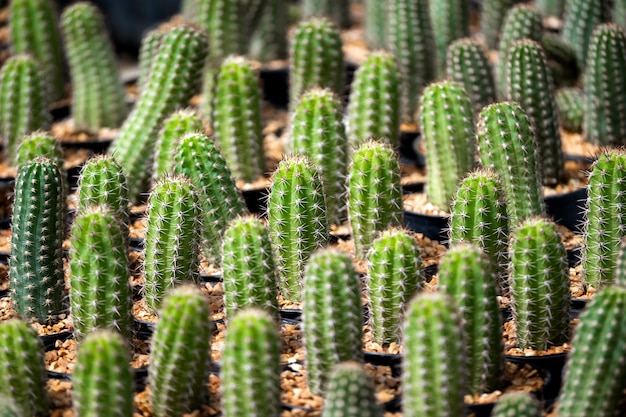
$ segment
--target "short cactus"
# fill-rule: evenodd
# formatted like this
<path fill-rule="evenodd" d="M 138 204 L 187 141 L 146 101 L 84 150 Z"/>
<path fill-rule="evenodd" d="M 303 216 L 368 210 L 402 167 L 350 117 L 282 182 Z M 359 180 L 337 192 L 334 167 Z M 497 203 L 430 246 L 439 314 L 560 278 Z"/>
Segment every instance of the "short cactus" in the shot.
<path fill-rule="evenodd" d="M 345 362 L 339 364 L 334 367 L 329 378 L 327 392 L 322 413 L 322 417 L 383 417 L 384 411 L 381 406 L 376 402 L 375 389 L 371 376 L 368 375 L 361 364 L 356 362 Z"/>
<path fill-rule="evenodd" d="M 481 3 L 481 17 L 480 28 L 488 48 L 493 50 L 497 47 L 501 30 L 507 11 L 515 4 L 516 0 L 486 0 Z"/>
<path fill-rule="evenodd" d="M 39 130 L 28 135 L 24 136 L 18 149 L 17 150 L 16 160 L 15 164 L 18 168 L 24 164 L 35 159 L 39 156 L 46 156 L 59 167 L 62 169 L 64 162 L 63 152 L 59 143 L 52 135 L 44 131 Z"/>
<path fill-rule="evenodd" d="M 148 83 L 152 69 L 153 64 L 164 39 L 166 32 L 158 29 L 155 29 L 148 32 L 143 36 L 139 50 L 138 60 L 140 73 L 139 74 L 139 78 L 137 84 L 140 94 L 144 91 Z"/>
<path fill-rule="evenodd" d="M 164 300 L 159 314 L 160 318 L 153 337 L 151 347 L 151 360 L 149 370 L 150 393 L 154 417 L 178 416 L 198 408 L 208 400 L 208 390 L 211 338 L 210 306 L 207 299 L 197 287 L 189 286 L 181 286 L 173 290 Z"/>
<path fill-rule="evenodd" d="M 442 0 L 438 1 L 429 1 L 430 18 L 437 50 L 438 69 L 438 73 L 441 77 L 445 73 L 446 67 L 446 58 L 448 45 L 458 39 L 469 36 L 469 12 L 470 2 L 466 0 Z"/>
<path fill-rule="evenodd" d="M 581 89 L 575 88 L 562 88 L 556 94 L 556 100 L 560 123 L 562 128 L 571 132 L 579 133 L 583 131 L 584 109 L 585 97 Z"/>
<path fill-rule="evenodd" d="M 593 31 L 599 24 L 610 21 L 610 14 L 609 1 L 605 0 L 589 1 L 591 0 L 568 0 L 565 5 L 563 18 L 564 22 L 562 30 L 562 36 L 574 49 L 577 57 L 579 68 L 584 69 L 586 65 L 587 56 Z"/>
<path fill-rule="evenodd" d="M 522 392 L 514 392 L 503 395 L 497 402 L 492 412 L 492 417 L 543 417 L 542 407 L 538 400 L 528 393 Z"/>
<path fill-rule="evenodd" d="M 350 0 L 304 0 L 301 5 L 302 11 L 302 15 L 306 18 L 317 16 L 325 16 L 338 24 L 341 29 L 349 27 L 351 23 L 349 9 Z"/>
<path fill-rule="evenodd" d="M 340 362 L 352 360 L 361 362 L 363 357 L 362 346 L 362 330 L 363 316 L 361 302 L 361 290 L 360 281 L 348 253 L 326 248 L 318 251 L 309 259 L 304 276 L 302 311 L 303 315 L 303 334 L 307 366 L 307 385 L 313 394 L 320 395 L 325 392 L 330 373 L 333 367 Z"/>
<path fill-rule="evenodd" d="M 365 15 L 364 16 L 364 29 L 366 42 L 370 50 L 381 48 L 385 48 L 386 44 L 387 19 L 386 10 L 386 2 L 378 0 L 364 0 Z"/>

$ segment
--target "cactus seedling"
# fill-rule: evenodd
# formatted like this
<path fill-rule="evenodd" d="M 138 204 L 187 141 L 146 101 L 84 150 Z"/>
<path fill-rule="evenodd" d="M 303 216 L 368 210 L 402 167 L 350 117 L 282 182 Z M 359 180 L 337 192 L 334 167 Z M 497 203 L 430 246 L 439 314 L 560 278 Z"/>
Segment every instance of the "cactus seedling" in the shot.
<path fill-rule="evenodd" d="M 376 400 L 375 389 L 372 379 L 365 371 L 362 365 L 357 362 L 343 362 L 334 367 L 328 381 L 328 388 L 322 413 L 322 417 L 381 417 L 385 414 L 383 410 Z"/>
<path fill-rule="evenodd" d="M 494 407 L 492 414 L 493 417 L 539 417 L 543 416 L 541 404 L 530 394 L 523 392 L 513 393 L 507 393 L 501 397 Z"/>
<path fill-rule="evenodd" d="M 578 133 L 582 132 L 583 128 L 584 111 L 585 96 L 581 90 L 577 88 L 562 88 L 556 94 L 556 101 L 561 127 L 566 130 Z"/>
<path fill-rule="evenodd" d="M 577 57 L 579 68 L 585 68 L 591 38 L 592 34 L 596 27 L 602 23 L 610 21 L 610 14 L 609 1 L 605 0 L 590 1 L 588 0 L 568 0 L 565 5 L 564 16 L 563 15 L 564 24 L 562 30 L 562 36 L 573 48 Z"/>

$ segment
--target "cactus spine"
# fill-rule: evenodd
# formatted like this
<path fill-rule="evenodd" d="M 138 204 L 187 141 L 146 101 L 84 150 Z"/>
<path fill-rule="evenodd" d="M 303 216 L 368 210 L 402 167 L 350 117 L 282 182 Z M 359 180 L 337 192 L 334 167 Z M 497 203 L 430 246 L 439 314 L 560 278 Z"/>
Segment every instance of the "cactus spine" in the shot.
<path fill-rule="evenodd" d="M 493 417 L 539 417 L 543 416 L 541 404 L 530 394 L 523 392 L 513 393 L 507 393 L 501 397 L 494 407 L 492 414 Z"/>
<path fill-rule="evenodd" d="M 381 417 L 385 414 L 383 410 L 376 400 L 375 389 L 372 379 L 365 371 L 362 365 L 356 362 L 343 362 L 334 367 L 328 381 L 328 388 L 322 413 L 322 417 Z"/>
<path fill-rule="evenodd" d="M 138 86 L 140 94 L 144 91 L 148 83 L 154 62 L 160 48 L 163 42 L 166 32 L 162 30 L 156 29 L 150 31 L 142 38 L 139 53 L 138 60 L 140 73 L 139 74 Z"/>
<path fill-rule="evenodd" d="M 50 134 L 44 131 L 39 130 L 23 137 L 21 144 L 17 150 L 16 167 L 19 167 L 28 162 L 35 159 L 39 156 L 46 156 L 64 172 L 63 168 L 64 159 L 62 150 L 58 141 Z"/>
<path fill-rule="evenodd" d="M 562 33 L 563 38 L 572 46 L 576 54 L 579 68 L 584 69 L 585 67 L 591 38 L 594 30 L 599 24 L 610 21 L 609 1 L 605 0 L 590 1 L 588 0 L 568 0 L 565 5 Z"/>
<path fill-rule="evenodd" d="M 444 0 L 440 1 L 429 1 L 430 18 L 437 50 L 438 70 L 438 75 L 444 75 L 446 67 L 446 57 L 448 45 L 457 39 L 469 36 L 469 1 L 465 0 Z"/>
<path fill-rule="evenodd" d="M 500 30 L 504 21 L 506 14 L 509 9 L 515 2 L 515 0 L 486 0 L 482 3 L 481 20 L 480 25 L 486 44 L 489 49 L 496 49 L 501 31 Z"/>
<path fill-rule="evenodd" d="M 316 16 L 325 16 L 338 24 L 340 28 L 344 29 L 350 26 L 349 0 L 304 0 L 302 3 L 302 13 L 305 18 Z"/>
<path fill-rule="evenodd" d="M 569 131 L 578 133 L 582 132 L 583 128 L 585 97 L 581 89 L 575 88 L 563 88 L 558 91 L 556 95 L 556 101 L 559 114 L 560 124 L 562 128 Z"/>

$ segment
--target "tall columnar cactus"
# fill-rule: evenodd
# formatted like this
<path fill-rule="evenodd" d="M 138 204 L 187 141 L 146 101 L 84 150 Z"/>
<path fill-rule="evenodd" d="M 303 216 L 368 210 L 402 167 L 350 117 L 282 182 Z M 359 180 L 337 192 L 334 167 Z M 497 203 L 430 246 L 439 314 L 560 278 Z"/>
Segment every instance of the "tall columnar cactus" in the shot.
<path fill-rule="evenodd" d="M 303 314 L 303 334 L 307 366 L 307 385 L 314 394 L 321 395 L 325 392 L 331 369 L 338 363 L 351 360 L 362 361 L 362 330 L 363 316 L 361 302 L 361 290 L 360 281 L 350 257 L 347 253 L 328 248 L 317 251 L 311 258 L 307 265 L 304 277 L 302 310 Z"/>
<path fill-rule="evenodd" d="M 16 180 L 13 212 L 10 265 L 9 272 L 12 305 L 22 319 L 33 319 L 40 323 L 49 323 L 66 310 L 64 302 L 63 244 L 66 214 L 66 195 L 65 178 L 58 165 L 46 157 L 41 156 L 22 165 Z"/>
<path fill-rule="evenodd" d="M 10 3 L 9 25 L 11 42 L 11 49 L 13 54 L 31 54 L 39 64 L 43 76 L 46 80 L 42 91 L 46 91 L 49 100 L 56 101 L 64 98 L 64 71 L 63 50 L 60 32 L 58 26 L 54 3 L 47 0 L 15 0 Z"/>
<path fill-rule="evenodd" d="M 364 16 L 364 29 L 366 42 L 370 50 L 381 48 L 385 48 L 386 44 L 387 21 L 386 12 L 386 2 L 378 0 L 364 0 L 365 15 Z"/>
<path fill-rule="evenodd" d="M 159 179 L 152 190 L 148 201 L 144 267 L 145 271 L 146 300 L 149 307 L 156 311 L 167 292 L 175 286 L 185 282 L 194 283 L 198 281 L 198 274 L 201 237 L 200 204 L 196 189 L 189 179 L 183 176 L 168 176 Z"/>
<path fill-rule="evenodd" d="M 351 87 L 350 99 L 347 110 L 346 119 L 346 127 L 351 145 L 357 146 L 364 141 L 373 138 L 393 144 L 398 143 L 398 134 L 400 122 L 400 87 L 399 70 L 395 57 L 389 53 L 384 51 L 373 51 L 359 67 L 355 73 L 354 80 Z"/>
<path fill-rule="evenodd" d="M 154 157 L 154 148 L 163 122 L 175 109 L 185 106 L 196 91 L 196 87 L 208 48 L 206 36 L 199 30 L 186 25 L 179 25 L 170 30 L 164 37 L 162 45 L 153 65 L 149 81 L 134 109 L 124 123 L 111 149 L 127 174 L 129 179 L 131 201 L 139 201 L 142 194 L 147 191 Z"/>
<path fill-rule="evenodd" d="M 586 0 L 567 0 L 565 6 L 563 19 L 564 23 L 562 30 L 562 35 L 570 44 L 575 50 L 579 66 L 582 70 L 586 67 L 587 56 L 593 31 L 599 24 L 611 21 L 611 14 L 608 0 L 598 0 L 594 1 Z"/>
<path fill-rule="evenodd" d="M 343 362 L 334 367 L 329 378 L 327 392 L 322 413 L 322 417 L 382 417 L 385 413 L 381 406 L 376 402 L 375 389 L 371 376 L 369 376 L 360 363 L 354 362 Z"/>
<path fill-rule="evenodd" d="M 232 317 L 237 311 L 247 307 L 254 307 L 261 308 L 278 318 L 278 295 L 277 290 L 278 282 L 268 229 L 263 221 L 254 216 L 246 216 L 232 220 L 224 233 L 222 259 L 224 294 L 224 306 L 227 316 Z"/>
<path fill-rule="evenodd" d="M 428 1 L 429 9 L 437 52 L 438 66 L 438 73 L 440 77 L 445 73 L 446 67 L 446 58 L 448 45 L 457 39 L 469 36 L 469 12 L 470 2 L 466 0 L 443 0 L 439 1 Z"/>
<path fill-rule="evenodd" d="M 465 353 L 465 334 L 461 322 L 461 316 L 454 302 L 447 296 L 441 293 L 423 293 L 414 298 L 411 302 L 405 318 L 403 343 L 405 350 L 402 375 L 403 397 L 403 409 L 405 417 L 419 417 L 459 416 L 465 413 L 463 398 L 467 388 L 467 357 Z"/>
<path fill-rule="evenodd" d="M 587 141 L 602 145 L 613 145 L 626 144 L 626 80 L 626 34 L 622 28 L 615 24 L 605 24 L 597 27 L 594 31 L 590 43 L 584 82 L 586 91 L 583 130 L 583 135 Z"/>
<path fill-rule="evenodd" d="M 283 297 L 288 300 L 297 302 L 301 301 L 301 285 L 305 266 L 314 250 L 324 246 L 328 243 L 329 233 L 329 227 L 326 215 L 325 199 L 322 181 L 319 174 L 319 167 L 304 156 L 294 156 L 280 162 L 274 176 L 268 203 L 268 218 L 271 242 L 274 251 L 277 269 L 279 276 L 279 286 Z"/>
<path fill-rule="evenodd" d="M 151 347 L 151 360 L 149 370 L 150 393 L 154 417 L 162 417 L 179 415 L 199 408 L 208 399 L 208 390 L 211 338 L 210 306 L 207 299 L 196 286 L 182 286 L 174 289 L 165 299 L 159 312 L 160 318 L 153 337 Z"/>
<path fill-rule="evenodd" d="M 562 88 L 556 94 L 556 100 L 560 123 L 562 128 L 569 131 L 578 133 L 582 132 L 583 128 L 585 97 L 585 95 L 580 88 Z"/>
<path fill-rule="evenodd" d="M 608 286 L 594 297 L 580 317 L 580 322 L 577 327 L 565 371 L 564 385 L 561 391 L 558 407 L 558 415 L 564 417 L 582 416 L 600 417 L 617 415 L 626 385 L 626 364 L 623 359 L 626 354 L 626 344 L 622 343 L 626 335 L 626 289 L 619 286 Z"/>
<path fill-rule="evenodd" d="M 78 212 L 73 224 L 70 251 L 70 297 L 75 337 L 80 343 L 88 333 L 98 328 L 117 330 L 125 339 L 130 341 L 133 333 L 132 300 L 128 259 L 125 236 L 120 221 L 107 206 L 100 205 L 88 207 Z"/>
<path fill-rule="evenodd" d="M 290 131 L 293 153 L 305 155 L 320 168 L 320 174 L 324 187 L 324 193 L 326 197 L 327 219 L 330 224 L 342 224 L 346 217 L 346 196 L 345 187 L 347 172 L 349 145 L 344 126 L 342 102 L 330 89 L 313 88 L 302 95 L 293 112 Z"/>
<path fill-rule="evenodd" d="M 448 48 L 446 57 L 447 61 L 446 68 L 446 73 L 449 78 L 463 86 L 471 101 L 474 114 L 477 115 L 484 106 L 490 104 L 496 100 L 496 95 L 495 84 L 491 65 L 484 49 L 479 42 L 470 38 L 462 38 L 450 44 Z"/>
<path fill-rule="evenodd" d="M 138 62 L 140 71 L 139 75 L 139 79 L 137 83 L 140 93 L 144 91 L 148 83 L 152 69 L 153 64 L 164 39 L 166 32 L 159 29 L 155 29 L 146 33 L 142 38 L 139 50 Z"/>
<path fill-rule="evenodd" d="M 200 212 L 202 228 L 202 250 L 207 261 L 218 264 L 221 258 L 221 247 L 223 230 L 228 222 L 247 211 L 245 204 L 225 161 L 210 138 L 201 133 L 189 133 L 180 138 L 174 157 L 174 173 L 187 176 L 198 189 L 200 205 Z"/>
<path fill-rule="evenodd" d="M 478 146 L 481 163 L 483 167 L 494 171 L 499 175 L 502 182 L 507 202 L 507 208 L 510 224 L 518 224 L 524 219 L 532 215 L 538 215 L 544 213 L 544 205 L 541 194 L 541 177 L 534 134 L 530 121 L 524 111 L 518 104 L 511 102 L 503 102 L 486 106 L 480 114 L 477 125 L 477 132 Z"/>
<path fill-rule="evenodd" d="M 324 17 L 314 17 L 298 23 L 290 43 L 290 49 L 289 108 L 293 110 L 301 95 L 312 87 L 328 88 L 338 94 L 343 94 L 344 66 L 344 59 L 342 49 L 342 41 L 338 27 Z"/>
<path fill-rule="evenodd" d="M 39 156 L 45 156 L 62 169 L 64 161 L 63 153 L 59 142 L 49 133 L 40 130 L 24 136 L 17 151 L 15 165 L 19 170 L 19 167 L 28 162 L 35 159 Z"/>
<path fill-rule="evenodd" d="M 349 9 L 350 0 L 304 0 L 301 5 L 302 9 L 302 13 L 305 18 L 316 16 L 324 16 L 336 22 L 341 28 L 345 28 L 349 27 L 351 23 Z"/>
<path fill-rule="evenodd" d="M 524 349 L 544 350 L 551 346 L 560 345 L 568 340 L 569 326 L 569 272 L 566 252 L 555 226 L 552 222 L 540 217 L 530 217 L 512 231 L 510 246 L 509 282 L 513 316 L 515 323 L 518 347 Z"/>
<path fill-rule="evenodd" d="M 398 226 L 402 224 L 403 213 L 402 193 L 400 185 L 400 172 L 396 154 L 388 145 L 371 140 L 363 143 L 354 153 L 349 170 L 348 189 L 349 194 L 348 201 L 349 219 L 357 258 L 364 260 L 377 232 L 381 232 L 392 226 Z"/>
<path fill-rule="evenodd" d="M 373 331 L 374 341 L 382 345 L 387 343 L 400 342 L 400 325 L 407 303 L 423 287 L 423 277 L 421 269 L 421 258 L 420 249 L 414 237 L 403 230 L 394 228 L 383 232 L 373 243 L 367 257 L 368 267 L 369 315 L 369 323 Z"/>
<path fill-rule="evenodd" d="M 418 102 L 422 89 L 436 78 L 437 66 L 437 52 L 429 12 L 427 0 L 387 0 L 387 49 L 397 57 L 401 86 L 401 122 L 406 123 L 415 123 L 417 118 Z"/>
<path fill-rule="evenodd" d="M 440 265 L 439 276 L 439 289 L 453 299 L 462 315 L 461 321 L 466 333 L 466 344 L 465 353 L 467 357 L 468 375 L 468 390 L 471 395 L 495 391 L 501 387 L 504 363 L 501 325 L 497 295 L 497 283 L 493 267 L 488 256 L 474 243 L 455 245 L 445 254 Z"/>
<path fill-rule="evenodd" d="M 250 308 L 238 312 L 229 322 L 224 341 L 221 372 L 223 392 L 222 401 L 223 414 L 228 417 L 278 416 L 281 411 L 280 397 L 281 393 L 280 363 L 281 341 L 278 327 L 272 316 L 265 311 Z"/>
<path fill-rule="evenodd" d="M 446 80 L 431 84 L 424 91 L 421 97 L 419 110 L 422 135 L 426 145 L 428 176 L 426 191 L 429 201 L 440 208 L 447 211 L 460 181 L 473 167 L 476 150 L 474 134 L 473 111 L 469 97 L 461 85 L 453 81 Z"/>
<path fill-rule="evenodd" d="M 108 330 L 99 330 L 88 335 L 79 346 L 76 362 L 76 366 L 73 376 L 73 399 L 77 415 L 88 417 L 131 416 L 133 412 L 133 377 L 130 362 L 130 357 L 127 344 L 118 333 Z"/>
<path fill-rule="evenodd" d="M 626 175 L 626 152 L 617 150 L 612 150 L 600 155 L 594 164 L 589 180 L 588 195 L 586 205 L 586 220 L 584 228 L 584 243 L 582 254 L 582 263 L 585 281 L 597 289 L 614 281 L 617 257 L 621 237 L 626 233 L 626 185 L 623 179 Z"/>
<path fill-rule="evenodd" d="M 248 54 L 251 58 L 263 62 L 268 62 L 274 60 L 283 60 L 287 59 L 288 53 L 288 43 L 287 39 L 288 27 L 288 8 L 283 0 L 268 0 L 259 24 L 251 39 Z"/>
<path fill-rule="evenodd" d="M 265 159 L 263 149 L 263 139 L 261 119 L 261 99 L 258 78 L 251 62 L 242 56 L 230 56 L 223 61 L 217 79 L 213 107 L 212 124 L 215 139 L 220 146 L 220 152 L 224 157 L 234 177 L 249 183 L 253 182 L 265 173 Z"/>
<path fill-rule="evenodd" d="M 44 347 L 36 331 L 27 322 L 13 319 L 0 323 L 0 371 L 0 395 L 5 396 L 14 402 L 20 416 L 40 416 L 49 415 L 47 396 L 45 389 L 46 383 L 46 377 L 44 359 Z"/>
<path fill-rule="evenodd" d="M 50 128 L 51 119 L 48 109 L 48 100 L 43 82 L 43 74 L 36 60 L 29 55 L 19 54 L 8 59 L 0 71 L 0 133 L 9 163 L 14 164 L 17 151 L 23 136 L 39 129 L 46 130 Z"/>
<path fill-rule="evenodd" d="M 543 416 L 542 407 L 538 400 L 528 393 L 524 392 L 513 392 L 504 394 L 497 402 L 492 412 L 492 417 L 539 417 Z"/>
<path fill-rule="evenodd" d="M 100 127 L 115 128 L 120 126 L 127 114 L 124 87 L 117 70 L 117 64 L 112 44 L 109 38 L 102 15 L 94 5 L 84 2 L 80 2 L 65 9 L 61 19 L 61 23 L 72 81 L 72 114 L 76 127 L 97 131 Z"/>
<path fill-rule="evenodd" d="M 564 182 L 565 172 L 565 165 L 562 148 L 553 81 L 544 55 L 540 45 L 532 40 L 523 39 L 514 42 L 508 51 L 507 85 L 507 91 L 506 95 L 509 99 L 517 102 L 524 108 L 534 128 L 539 160 L 542 164 L 542 185 L 551 186 Z"/>
<path fill-rule="evenodd" d="M 515 0 L 486 0 L 480 5 L 482 6 L 480 27 L 486 43 L 489 49 L 496 49 L 501 32 L 500 30 L 504 21 L 506 14 L 509 9 L 515 2 Z"/>

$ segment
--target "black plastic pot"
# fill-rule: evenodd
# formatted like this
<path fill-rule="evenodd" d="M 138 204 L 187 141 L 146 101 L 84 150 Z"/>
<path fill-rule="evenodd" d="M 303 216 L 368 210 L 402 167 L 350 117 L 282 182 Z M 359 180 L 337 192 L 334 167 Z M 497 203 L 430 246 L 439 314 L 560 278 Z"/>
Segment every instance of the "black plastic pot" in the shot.
<path fill-rule="evenodd" d="M 546 211 L 549 217 L 552 217 L 557 224 L 564 226 L 576 233 L 582 233 L 584 220 L 585 206 L 588 194 L 588 187 L 582 187 L 574 191 L 567 193 L 549 196 L 544 199 L 546 206 Z"/>
<path fill-rule="evenodd" d="M 447 245 L 448 237 L 448 231 L 447 233 L 449 218 L 448 216 L 436 216 L 404 210 L 404 225 L 410 230 L 414 232 L 420 233 L 432 240 L 436 240 L 443 244 Z"/>
<path fill-rule="evenodd" d="M 418 146 L 421 139 L 420 131 L 406 131 L 400 132 L 399 141 L 398 152 L 400 156 L 400 163 L 412 164 L 418 167 L 426 167 L 426 158 L 424 154 L 418 151 Z"/>

